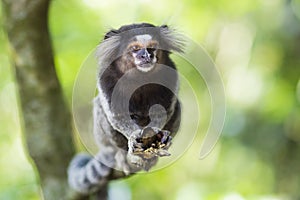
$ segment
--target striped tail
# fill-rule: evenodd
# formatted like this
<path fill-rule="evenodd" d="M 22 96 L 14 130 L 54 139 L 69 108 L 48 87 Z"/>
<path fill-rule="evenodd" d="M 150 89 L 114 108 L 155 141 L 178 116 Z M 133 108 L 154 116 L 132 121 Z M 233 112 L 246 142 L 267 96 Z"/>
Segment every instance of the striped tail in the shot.
<path fill-rule="evenodd" d="M 87 154 L 80 153 L 75 156 L 72 160 L 69 166 L 68 171 L 68 180 L 70 187 L 77 191 L 81 193 L 89 193 L 95 191 L 101 187 L 103 185 L 107 183 L 107 181 L 106 177 L 110 174 L 111 170 L 112 169 L 100 162 L 101 158 L 100 156 L 92 157 L 91 155 Z"/>

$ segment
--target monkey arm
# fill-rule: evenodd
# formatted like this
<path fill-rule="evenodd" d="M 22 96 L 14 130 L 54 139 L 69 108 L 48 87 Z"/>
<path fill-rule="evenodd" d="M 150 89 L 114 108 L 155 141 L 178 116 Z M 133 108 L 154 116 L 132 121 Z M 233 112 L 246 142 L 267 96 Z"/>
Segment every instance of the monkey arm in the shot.
<path fill-rule="evenodd" d="M 131 120 L 130 115 L 124 114 L 114 114 L 110 116 L 107 116 L 109 121 L 110 121 L 111 126 L 116 130 L 121 133 L 128 139 L 133 135 L 139 135 L 141 131 L 141 128 Z"/>
<path fill-rule="evenodd" d="M 120 113 L 122 112 L 117 113 L 113 111 L 112 112 L 111 106 L 109 103 L 108 99 L 100 87 L 99 89 L 99 93 L 97 97 L 95 98 L 94 102 L 94 106 L 102 108 L 103 112 L 109 123 L 112 127 L 115 130 L 121 133 L 128 139 L 130 138 L 130 137 L 133 133 L 137 133 L 141 131 L 140 127 L 136 124 L 134 123 L 129 114 L 130 113 Z"/>

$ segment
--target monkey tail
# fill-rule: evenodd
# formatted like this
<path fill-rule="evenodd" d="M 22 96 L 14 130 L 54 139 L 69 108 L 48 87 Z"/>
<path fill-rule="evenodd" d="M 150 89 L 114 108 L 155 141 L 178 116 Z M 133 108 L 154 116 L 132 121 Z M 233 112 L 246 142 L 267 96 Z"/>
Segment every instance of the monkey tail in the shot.
<path fill-rule="evenodd" d="M 106 177 L 110 174 L 111 170 L 111 168 L 110 168 L 99 161 L 96 157 L 92 157 L 91 155 L 83 153 L 80 153 L 75 156 L 70 163 L 69 167 L 68 168 L 68 180 L 70 187 L 77 191 L 81 193 L 89 193 L 95 191 L 101 187 L 103 185 L 107 183 Z"/>

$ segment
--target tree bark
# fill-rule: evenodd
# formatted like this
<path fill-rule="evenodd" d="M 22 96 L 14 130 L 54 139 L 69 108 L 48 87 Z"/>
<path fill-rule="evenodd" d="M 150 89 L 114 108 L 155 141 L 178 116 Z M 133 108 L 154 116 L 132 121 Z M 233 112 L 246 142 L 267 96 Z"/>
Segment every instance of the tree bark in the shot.
<path fill-rule="evenodd" d="M 23 130 L 29 154 L 33 161 L 38 172 L 43 195 L 45 200 L 72 199 L 86 199 L 89 197 L 79 196 L 70 190 L 67 183 L 67 168 L 70 160 L 75 153 L 74 146 L 72 142 L 72 136 L 71 117 L 69 109 L 64 100 L 62 90 L 57 77 L 54 65 L 53 53 L 48 28 L 48 11 L 50 0 L 2 0 L 5 20 L 5 28 L 7 32 L 11 48 L 12 60 L 12 65 L 14 66 L 19 95 L 21 111 L 20 112 L 23 118 Z"/>

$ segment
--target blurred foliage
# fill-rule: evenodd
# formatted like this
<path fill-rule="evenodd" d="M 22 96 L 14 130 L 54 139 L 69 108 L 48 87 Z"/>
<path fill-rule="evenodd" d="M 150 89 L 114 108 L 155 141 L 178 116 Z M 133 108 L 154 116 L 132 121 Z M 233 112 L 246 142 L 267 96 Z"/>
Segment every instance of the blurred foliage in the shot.
<path fill-rule="evenodd" d="M 189 149 L 177 162 L 162 170 L 145 174 L 139 174 L 125 180 L 112 182 L 110 192 L 111 199 L 174 199 L 178 200 L 219 199 L 300 199 L 300 106 L 300 0 L 288 0 L 218 0 L 163 1 L 153 0 L 125 1 L 71 0 L 67 1 L 53 0 L 51 8 L 49 21 L 55 55 L 57 72 L 67 99 L 71 106 L 72 87 L 81 64 L 89 53 L 101 40 L 105 32 L 112 27 L 117 28 L 122 25 L 137 22 L 149 22 L 155 24 L 168 23 L 204 46 L 218 66 L 224 80 L 227 102 L 227 115 L 222 137 L 210 155 L 203 160 L 198 159 L 202 139 L 206 129 L 201 126 L 197 137 Z M 10 50 L 5 33 L 0 28 L 0 178 L 0 199 L 39 199 L 38 181 L 26 154 L 26 149 L 22 143 L 21 133 L 22 121 L 19 117 L 17 88 L 14 82 L 14 72 L 10 65 L 8 54 Z M 184 73 L 190 82 L 203 85 L 201 78 L 181 66 L 179 70 Z M 210 111 L 204 107 L 209 106 L 207 91 L 203 87 L 203 91 L 196 94 L 205 104 L 200 106 L 202 114 Z M 209 121 L 210 113 L 201 115 L 201 120 Z M 0 25 L 4 23 L 0 14 Z"/>

